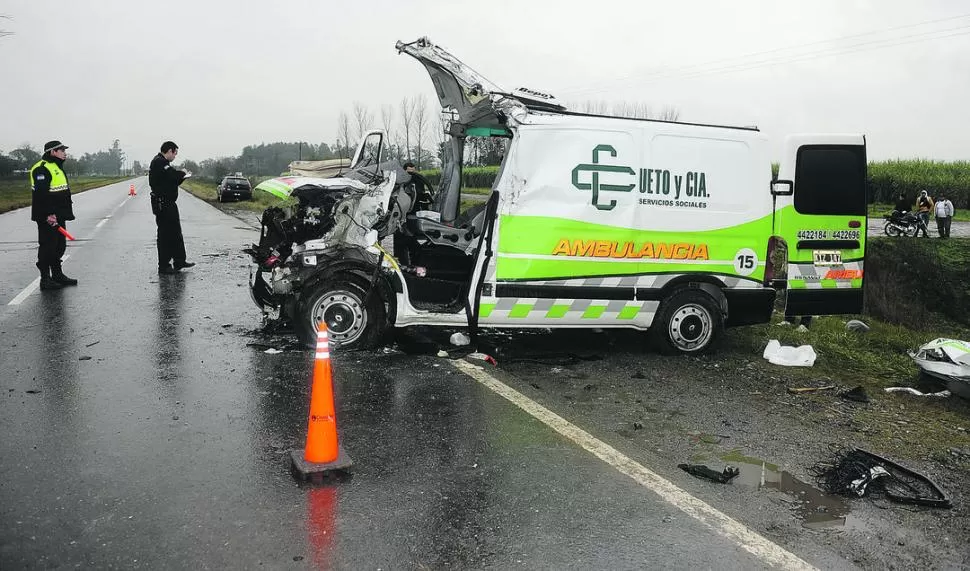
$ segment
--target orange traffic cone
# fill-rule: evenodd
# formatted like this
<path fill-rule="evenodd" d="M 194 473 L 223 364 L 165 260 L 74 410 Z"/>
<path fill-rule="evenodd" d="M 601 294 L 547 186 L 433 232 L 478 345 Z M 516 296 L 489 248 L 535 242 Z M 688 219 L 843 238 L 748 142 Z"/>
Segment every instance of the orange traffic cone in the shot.
<path fill-rule="evenodd" d="M 302 479 L 307 480 L 317 476 L 321 476 L 328 472 L 350 468 L 352 461 L 339 445 L 336 424 L 328 335 L 325 323 L 321 323 L 318 333 L 312 380 L 309 416 L 305 449 L 290 451 L 294 472 Z"/>
<path fill-rule="evenodd" d="M 131 184 L 129 190 L 129 196 L 135 196 L 136 194 L 135 185 L 133 184 Z"/>

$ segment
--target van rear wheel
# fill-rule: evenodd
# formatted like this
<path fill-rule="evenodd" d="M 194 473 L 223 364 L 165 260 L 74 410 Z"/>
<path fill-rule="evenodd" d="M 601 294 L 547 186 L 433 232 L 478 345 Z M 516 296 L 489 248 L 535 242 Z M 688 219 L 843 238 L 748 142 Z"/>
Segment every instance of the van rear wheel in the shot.
<path fill-rule="evenodd" d="M 320 323 L 326 323 L 330 342 L 333 346 L 351 350 L 372 348 L 379 340 L 384 328 L 385 315 L 384 306 L 379 294 L 375 291 L 367 301 L 369 285 L 363 280 L 348 275 L 321 283 L 305 296 L 298 305 L 296 318 L 298 323 L 297 329 L 302 342 L 309 348 L 315 346 L 317 333 Z"/>
<path fill-rule="evenodd" d="M 699 290 L 679 290 L 663 301 L 651 328 L 661 351 L 670 354 L 684 353 L 697 354 L 706 352 L 714 348 L 721 338 L 723 330 L 723 317 L 717 302 L 708 294 Z"/>

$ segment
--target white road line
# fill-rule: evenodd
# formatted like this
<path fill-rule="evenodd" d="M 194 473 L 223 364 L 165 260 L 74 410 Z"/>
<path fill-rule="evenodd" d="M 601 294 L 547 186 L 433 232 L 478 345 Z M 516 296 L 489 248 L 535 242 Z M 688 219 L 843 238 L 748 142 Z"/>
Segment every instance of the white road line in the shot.
<path fill-rule="evenodd" d="M 39 287 L 40 278 L 37 278 L 33 281 L 13 299 L 7 305 L 19 305 L 32 293 Z M 62 263 L 70 257 L 70 254 L 65 254 L 62 258 Z"/>
<path fill-rule="evenodd" d="M 607 444 L 491 376 L 479 367 L 464 361 L 458 360 L 452 362 L 458 369 L 616 469 L 657 494 L 664 500 L 705 525 L 718 534 L 734 542 L 769 565 L 785 569 L 814 570 L 815 567 L 741 523 L 675 485 L 671 482 L 629 458 Z"/>

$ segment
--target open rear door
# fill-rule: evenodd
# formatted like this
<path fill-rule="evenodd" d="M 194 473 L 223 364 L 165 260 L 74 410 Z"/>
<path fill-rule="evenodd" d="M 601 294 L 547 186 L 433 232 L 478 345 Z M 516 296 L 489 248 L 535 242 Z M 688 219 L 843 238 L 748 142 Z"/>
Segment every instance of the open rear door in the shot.
<path fill-rule="evenodd" d="M 866 189 L 867 167 L 864 135 L 799 135 L 786 138 L 784 158 L 779 168 L 778 179 L 771 185 L 775 203 L 774 233 L 787 243 L 787 296 L 786 315 L 825 315 L 862 313 L 863 303 L 863 280 L 867 219 L 867 202 Z"/>

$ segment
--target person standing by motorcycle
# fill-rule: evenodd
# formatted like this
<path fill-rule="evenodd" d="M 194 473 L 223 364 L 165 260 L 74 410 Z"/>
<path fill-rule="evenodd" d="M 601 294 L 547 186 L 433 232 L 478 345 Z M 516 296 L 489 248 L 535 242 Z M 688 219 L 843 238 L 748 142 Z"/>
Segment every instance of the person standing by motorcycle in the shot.
<path fill-rule="evenodd" d="M 917 201 L 918 214 L 922 222 L 923 229 L 922 227 L 924 237 L 928 237 L 927 229 L 928 227 L 930 212 L 934 211 L 934 202 L 925 189 L 921 191 Z"/>
<path fill-rule="evenodd" d="M 913 206 L 906 199 L 905 193 L 901 192 L 898 197 L 894 207 L 895 210 L 901 215 L 911 210 Z"/>
<path fill-rule="evenodd" d="M 952 202 L 946 199 L 945 193 L 940 192 L 938 199 L 935 204 L 935 213 L 938 232 L 941 238 L 949 238 L 952 218 L 954 214 L 955 210 Z"/>

